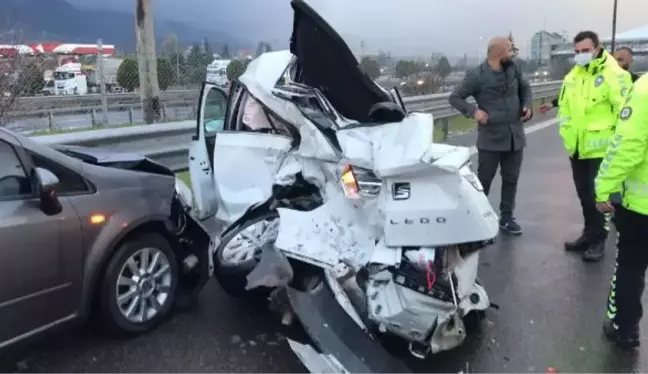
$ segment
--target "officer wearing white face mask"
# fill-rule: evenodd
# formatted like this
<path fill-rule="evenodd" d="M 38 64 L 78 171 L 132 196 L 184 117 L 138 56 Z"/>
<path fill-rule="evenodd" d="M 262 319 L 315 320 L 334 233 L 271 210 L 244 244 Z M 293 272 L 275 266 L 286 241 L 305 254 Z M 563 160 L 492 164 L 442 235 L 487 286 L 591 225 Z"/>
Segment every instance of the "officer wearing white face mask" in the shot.
<path fill-rule="evenodd" d="M 566 150 L 570 158 L 574 182 L 581 205 L 584 219 L 584 230 L 578 239 L 565 243 L 565 250 L 583 252 L 583 259 L 587 261 L 600 261 L 604 256 L 609 224 L 609 215 L 605 215 L 596 209 L 594 181 L 603 158 L 609 141 L 614 131 L 616 121 L 632 83 L 630 74 L 619 66 L 616 60 L 601 47 L 597 34 L 591 31 L 584 31 L 577 34 L 574 39 L 575 59 L 576 66 L 565 76 L 558 100 L 560 132 Z"/>

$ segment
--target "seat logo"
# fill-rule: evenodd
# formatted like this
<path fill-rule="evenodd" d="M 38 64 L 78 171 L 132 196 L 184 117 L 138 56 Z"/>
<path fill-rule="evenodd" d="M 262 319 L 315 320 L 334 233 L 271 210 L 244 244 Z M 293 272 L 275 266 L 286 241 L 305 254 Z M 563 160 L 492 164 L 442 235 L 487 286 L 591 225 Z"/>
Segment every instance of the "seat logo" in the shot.
<path fill-rule="evenodd" d="M 392 196 L 394 200 L 406 200 L 410 198 L 411 194 L 411 190 L 410 183 L 394 183 L 392 186 Z"/>

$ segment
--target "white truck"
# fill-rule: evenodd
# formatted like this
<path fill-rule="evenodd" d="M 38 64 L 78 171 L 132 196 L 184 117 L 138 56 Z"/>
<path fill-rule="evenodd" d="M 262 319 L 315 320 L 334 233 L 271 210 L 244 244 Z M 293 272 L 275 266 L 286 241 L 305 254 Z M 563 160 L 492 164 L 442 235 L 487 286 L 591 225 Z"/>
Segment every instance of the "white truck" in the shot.
<path fill-rule="evenodd" d="M 224 87 L 227 86 L 228 82 L 226 70 L 228 66 L 232 61 L 228 59 L 214 59 L 207 67 L 206 81 L 220 87 Z"/>
<path fill-rule="evenodd" d="M 120 66 L 124 59 L 109 57 L 103 57 L 103 83 L 105 86 L 107 92 L 112 92 L 119 91 L 117 80 L 117 73 Z M 100 92 L 101 78 L 98 71 L 97 65 L 85 65 L 82 69 L 86 72 L 88 79 L 88 84 L 93 92 Z"/>
<path fill-rule="evenodd" d="M 84 72 L 82 71 L 80 63 L 67 63 L 60 66 L 53 72 L 55 93 L 57 95 L 84 95 L 88 93 L 88 89 L 87 78 Z"/>

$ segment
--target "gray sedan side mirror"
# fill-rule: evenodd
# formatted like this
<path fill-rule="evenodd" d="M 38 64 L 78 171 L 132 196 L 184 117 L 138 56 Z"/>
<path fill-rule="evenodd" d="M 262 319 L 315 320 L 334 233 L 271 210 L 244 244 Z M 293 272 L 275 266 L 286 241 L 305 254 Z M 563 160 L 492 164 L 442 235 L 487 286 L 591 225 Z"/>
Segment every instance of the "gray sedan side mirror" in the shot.
<path fill-rule="evenodd" d="M 45 214 L 50 216 L 58 214 L 62 211 L 62 206 L 58 198 L 55 187 L 59 182 L 59 179 L 50 171 L 44 168 L 36 167 L 34 172 L 37 174 L 40 181 L 39 197 L 40 201 L 40 208 Z"/>
<path fill-rule="evenodd" d="M 59 183 L 59 179 L 57 178 L 55 174 L 48 170 L 37 166 L 36 171 L 41 182 L 41 186 L 45 189 L 53 187 L 57 184 Z"/>

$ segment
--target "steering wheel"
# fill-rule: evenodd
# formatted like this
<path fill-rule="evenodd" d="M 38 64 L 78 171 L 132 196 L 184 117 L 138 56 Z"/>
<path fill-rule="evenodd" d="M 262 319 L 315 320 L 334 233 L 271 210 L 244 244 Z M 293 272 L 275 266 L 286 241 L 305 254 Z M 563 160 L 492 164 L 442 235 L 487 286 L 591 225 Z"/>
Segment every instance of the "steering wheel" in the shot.
<path fill-rule="evenodd" d="M 0 177 L 0 196 L 15 196 L 20 195 L 25 193 L 24 188 L 26 184 L 26 179 L 24 176 L 9 175 Z"/>

